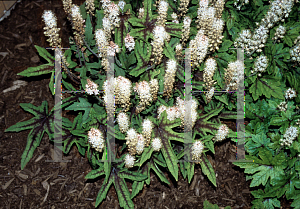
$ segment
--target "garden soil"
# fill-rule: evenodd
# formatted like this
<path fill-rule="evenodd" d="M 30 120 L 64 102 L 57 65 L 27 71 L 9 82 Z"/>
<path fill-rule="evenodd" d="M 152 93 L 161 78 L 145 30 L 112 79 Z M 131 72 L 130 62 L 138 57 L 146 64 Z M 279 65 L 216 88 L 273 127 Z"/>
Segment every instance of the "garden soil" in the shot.
<path fill-rule="evenodd" d="M 40 145 L 35 151 L 33 157 L 22 172 L 20 167 L 21 156 L 25 148 L 30 130 L 14 133 L 4 133 L 5 129 L 21 121 L 29 120 L 33 116 L 25 111 L 18 104 L 23 103 L 31 103 L 39 107 L 44 100 L 48 101 L 50 110 L 54 105 L 54 99 L 49 90 L 50 75 L 27 78 L 16 75 L 29 67 L 45 64 L 45 60 L 39 57 L 34 45 L 49 47 L 43 32 L 44 25 L 41 18 L 43 10 L 52 10 L 58 18 L 58 27 L 61 28 L 60 35 L 63 47 L 68 47 L 68 39 L 71 29 L 64 13 L 61 1 L 39 0 L 34 1 L 22 0 L 13 11 L 11 15 L 0 23 L 0 130 L 0 209 L 18 208 L 51 209 L 73 208 L 83 209 L 94 208 L 96 197 L 104 179 L 96 181 L 87 180 L 83 178 L 91 169 L 86 157 L 82 157 L 74 146 L 69 155 L 64 156 L 64 160 L 70 160 L 66 163 L 46 162 L 53 159 L 54 145 L 50 143 L 47 135 L 45 134 Z M 199 165 L 195 165 L 195 174 L 190 185 L 180 174 L 178 183 L 163 169 L 171 185 L 162 184 L 156 175 L 151 174 L 151 184 L 143 189 L 133 200 L 136 208 L 161 208 L 165 209 L 182 208 L 203 208 L 203 201 L 207 200 L 212 203 L 217 204 L 222 208 L 229 205 L 233 208 L 250 208 L 254 199 L 250 193 L 250 181 L 246 181 L 243 170 L 227 161 L 235 159 L 235 143 L 229 140 L 216 144 L 215 150 L 216 154 L 209 153 L 208 157 L 217 175 L 217 185 L 216 189 L 209 181 L 207 177 L 202 173 Z M 106 198 L 98 208 L 120 208 L 116 192 L 112 185 Z M 4 90 L 14 86 L 16 80 L 26 81 L 26 85 L 14 90 L 3 93 Z M 224 121 L 232 130 L 236 132 L 235 121 Z M 281 198 L 282 208 L 288 208 L 291 203 Z M 62 116 L 73 119 L 74 115 L 64 112 Z M 127 182 L 127 186 L 131 191 L 132 182 Z M 79 6 L 83 1 L 72 1 Z"/>

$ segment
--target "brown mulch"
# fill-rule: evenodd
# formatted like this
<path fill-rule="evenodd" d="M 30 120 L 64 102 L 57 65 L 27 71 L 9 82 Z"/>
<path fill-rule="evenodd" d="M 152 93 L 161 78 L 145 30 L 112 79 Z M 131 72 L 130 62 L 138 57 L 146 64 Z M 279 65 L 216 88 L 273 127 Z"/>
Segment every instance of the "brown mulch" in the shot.
<path fill-rule="evenodd" d="M 85 181 L 84 176 L 92 169 L 85 158 L 80 156 L 75 146 L 68 156 L 64 156 L 64 160 L 71 160 L 67 163 L 55 163 L 46 161 L 53 159 L 53 153 L 54 145 L 50 143 L 47 135 L 45 134 L 40 146 L 35 150 L 33 157 L 22 172 L 20 166 L 21 156 L 25 148 L 30 130 L 14 133 L 3 133 L 5 129 L 18 122 L 30 119 L 32 115 L 22 110 L 19 103 L 31 103 L 37 106 L 41 105 L 42 101 L 47 100 L 50 110 L 54 104 L 54 99 L 49 90 L 50 75 L 46 75 L 37 77 L 25 78 L 16 74 L 30 67 L 44 64 L 44 60 L 37 55 L 34 45 L 49 47 L 43 32 L 44 25 L 41 18 L 43 10 L 50 9 L 54 11 L 58 18 L 58 25 L 61 29 L 61 35 L 64 47 L 68 47 L 68 38 L 70 30 L 62 6 L 61 1 L 23 0 L 12 12 L 11 16 L 0 23 L 0 52 L 9 52 L 6 56 L 0 56 L 0 90 L 1 94 L 0 101 L 0 195 L 0 208 L 35 208 L 44 209 L 76 208 L 85 209 L 94 207 L 96 197 L 104 179 L 97 181 Z M 209 154 L 209 158 L 217 175 L 217 188 L 214 187 L 202 173 L 199 164 L 195 168 L 195 175 L 190 185 L 180 175 L 177 183 L 164 171 L 168 179 L 172 183 L 170 187 L 164 184 L 152 173 L 150 186 L 145 186 L 144 190 L 133 199 L 136 208 L 202 208 L 204 199 L 223 207 L 228 205 L 234 208 L 250 208 L 254 199 L 249 191 L 250 181 L 246 182 L 243 171 L 227 160 L 235 160 L 235 143 L 229 140 L 217 144 L 215 148 L 216 154 Z M 109 191 L 107 197 L 101 204 L 99 208 L 119 208 L 118 199 L 113 185 Z M 5 93 L 1 91 L 12 86 L 15 80 L 27 81 L 27 85 L 16 90 Z M 236 130 L 234 121 L 225 122 L 231 129 Z M 72 1 L 78 5 L 84 1 Z M 131 183 L 127 182 L 128 187 L 131 188 Z"/>

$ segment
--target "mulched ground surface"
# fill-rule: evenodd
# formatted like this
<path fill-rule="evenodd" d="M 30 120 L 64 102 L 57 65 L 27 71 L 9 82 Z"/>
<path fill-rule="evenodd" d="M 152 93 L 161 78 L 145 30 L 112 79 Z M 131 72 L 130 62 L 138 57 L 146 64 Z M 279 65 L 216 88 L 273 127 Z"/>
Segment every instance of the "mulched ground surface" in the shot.
<path fill-rule="evenodd" d="M 53 10 L 58 18 L 58 22 L 64 47 L 68 47 L 68 38 L 71 31 L 60 1 L 46 1 L 40 0 L 34 1 L 24 0 L 15 7 L 10 17 L 0 23 L 0 52 L 9 52 L 4 56 L 0 56 L 0 142 L 0 208 L 37 208 L 42 209 L 78 208 L 83 209 L 94 208 L 95 199 L 104 179 L 95 182 L 87 181 L 83 178 L 91 169 L 86 158 L 80 156 L 75 146 L 69 155 L 63 158 L 71 161 L 67 163 L 53 163 L 45 161 L 53 159 L 53 153 L 54 145 L 49 143 L 48 136 L 44 135 L 42 142 L 35 152 L 33 157 L 22 172 L 20 165 L 21 157 L 26 145 L 29 130 L 18 133 L 3 133 L 5 129 L 18 122 L 30 119 L 32 115 L 23 111 L 18 103 L 31 103 L 37 106 L 41 105 L 42 101 L 47 100 L 51 109 L 54 104 L 54 99 L 51 95 L 48 85 L 50 80 L 50 76 L 41 76 L 27 79 L 16 74 L 32 66 L 36 66 L 46 63 L 37 54 L 34 45 L 49 47 L 43 32 L 44 25 L 41 18 L 43 10 Z M 172 186 L 162 184 L 156 176 L 152 174 L 150 186 L 145 186 L 144 190 L 133 199 L 136 208 L 203 208 L 203 201 L 207 200 L 222 207 L 229 205 L 235 208 L 250 208 L 253 198 L 249 191 L 250 181 L 246 182 L 243 171 L 227 160 L 235 160 L 235 143 L 228 140 L 217 144 L 215 148 L 216 154 L 209 154 L 209 158 L 217 175 L 217 188 L 214 187 L 202 173 L 199 164 L 195 168 L 195 174 L 191 184 L 184 180 L 180 173 L 178 183 L 168 177 L 168 173 L 164 172 Z M 118 199 L 113 185 L 109 191 L 107 197 L 98 208 L 119 208 Z M 4 89 L 11 87 L 16 80 L 26 81 L 27 85 L 16 90 L 3 93 Z M 236 130 L 234 121 L 225 122 L 232 130 Z M 288 208 L 289 203 L 281 198 L 283 208 Z M 78 5 L 83 1 L 72 1 Z M 131 183 L 127 182 L 128 187 L 131 188 Z"/>

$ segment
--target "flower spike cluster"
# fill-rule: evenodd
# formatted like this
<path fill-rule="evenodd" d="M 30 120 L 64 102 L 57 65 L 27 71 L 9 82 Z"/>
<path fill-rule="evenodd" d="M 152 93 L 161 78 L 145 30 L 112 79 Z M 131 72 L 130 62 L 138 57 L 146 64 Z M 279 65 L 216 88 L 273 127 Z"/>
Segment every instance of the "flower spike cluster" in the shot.
<path fill-rule="evenodd" d="M 168 6 L 169 6 L 168 2 L 167 2 L 163 0 L 161 0 L 159 3 L 158 12 L 158 16 L 156 24 L 159 26 L 164 26 L 167 18 L 167 14 Z"/>
<path fill-rule="evenodd" d="M 261 76 L 261 73 L 265 71 L 268 65 L 268 58 L 266 56 L 262 55 L 260 55 L 256 60 L 254 64 L 254 70 L 251 71 L 251 73 L 255 73 L 258 72 L 258 76 Z"/>
<path fill-rule="evenodd" d="M 300 63 L 300 36 L 298 36 L 294 42 L 295 46 L 290 49 L 290 51 L 291 59 L 294 61 L 298 61 L 296 62 Z"/>
<path fill-rule="evenodd" d="M 193 64 L 193 66 L 199 66 L 203 61 L 207 54 L 209 45 L 209 39 L 208 37 L 204 35 L 204 30 L 199 30 L 195 38 L 195 39 L 190 41 L 190 46 L 191 60 Z"/>
<path fill-rule="evenodd" d="M 74 37 L 77 44 L 81 48 L 83 44 L 83 39 L 85 32 L 85 27 L 84 25 L 85 21 L 82 17 L 81 15 L 79 6 L 75 5 L 72 5 L 71 10 L 72 24 L 72 28 L 75 30 L 74 35 L 76 37 Z"/>
<path fill-rule="evenodd" d="M 192 148 L 191 147 L 192 160 L 197 161 L 195 162 L 196 164 L 201 162 L 201 156 L 204 149 L 204 144 L 199 140 L 198 140 L 194 142 Z"/>
<path fill-rule="evenodd" d="M 155 64 L 160 64 L 163 56 L 163 47 L 165 39 L 167 41 L 171 40 L 170 39 L 170 35 L 166 32 L 164 27 L 162 26 L 155 26 L 154 30 L 153 31 L 154 39 L 151 43 L 152 47 L 153 45 L 152 52 L 152 56 L 155 57 L 151 59 L 151 61 L 155 61 Z"/>
<path fill-rule="evenodd" d="M 145 138 L 146 142 L 145 143 L 147 147 L 149 146 L 151 138 L 152 131 L 153 127 L 153 122 L 152 124 L 151 120 L 147 119 L 145 119 L 142 124 L 142 133 Z"/>
<path fill-rule="evenodd" d="M 130 102 L 131 90 L 132 85 L 130 80 L 124 77 L 120 76 L 117 78 L 111 78 L 111 80 L 106 80 L 103 85 L 104 94 L 103 97 L 106 106 L 106 110 L 113 113 L 115 110 L 115 104 L 117 104 L 124 108 L 124 113 L 128 111 L 131 104 Z M 110 98 L 113 100 L 113 104 L 108 105 L 108 101 L 110 101 L 108 97 L 109 95 L 113 98 Z"/>
<path fill-rule="evenodd" d="M 229 132 L 229 128 L 226 126 L 228 125 L 222 124 L 219 128 L 217 133 L 214 138 L 214 140 L 219 141 L 223 141 L 225 139 Z"/>
<path fill-rule="evenodd" d="M 128 113 L 120 112 L 117 117 L 117 121 L 119 125 L 119 130 L 120 128 L 121 133 L 125 133 L 128 129 L 130 124 L 129 117 L 127 114 Z"/>
<path fill-rule="evenodd" d="M 262 52 L 262 48 L 264 47 L 267 40 L 268 34 L 270 29 L 275 26 L 276 23 L 280 21 L 284 21 L 285 20 L 283 19 L 288 17 L 291 11 L 294 4 L 294 0 L 274 0 L 271 4 L 270 8 L 265 16 L 262 20 L 260 24 L 258 23 L 257 22 L 258 27 L 254 32 L 253 37 L 252 35 L 250 31 L 251 30 L 243 30 L 240 34 L 239 36 L 234 43 L 235 48 L 236 47 L 244 47 L 246 51 L 247 54 L 250 55 L 255 52 Z M 278 32 L 282 34 L 283 32 L 283 28 L 281 27 Z"/>
<path fill-rule="evenodd" d="M 60 28 L 57 28 L 57 19 L 54 14 L 51 10 L 45 10 L 42 16 L 43 20 L 45 23 L 46 27 L 44 27 L 45 32 L 43 33 L 50 38 L 46 40 L 50 43 L 51 48 L 52 47 L 56 47 L 61 48 L 61 40 L 58 33 L 60 30 Z"/>
<path fill-rule="evenodd" d="M 94 4 L 94 0 L 86 0 L 86 7 L 85 7 L 87 11 L 87 13 L 93 15 L 94 16 L 95 5 Z"/>
<path fill-rule="evenodd" d="M 173 89 L 173 87 L 175 80 L 175 76 L 177 68 L 177 64 L 175 60 L 171 59 L 167 62 L 167 67 L 166 72 L 164 76 L 164 96 L 170 97 Z"/>
<path fill-rule="evenodd" d="M 99 94 L 98 85 L 90 80 L 91 79 L 87 79 L 87 83 L 85 87 L 86 87 L 86 90 L 87 94 L 92 95 L 92 94 L 97 95 Z"/>
<path fill-rule="evenodd" d="M 154 138 L 153 140 L 152 138 L 151 146 L 153 149 L 153 150 L 158 152 L 158 150 L 159 152 L 162 146 L 162 143 L 160 138 Z"/>
<path fill-rule="evenodd" d="M 135 42 L 133 37 L 128 33 L 124 39 L 125 45 L 126 48 L 130 51 L 132 51 L 133 50 L 135 46 Z"/>
<path fill-rule="evenodd" d="M 130 155 L 135 155 L 136 153 L 136 147 L 138 139 L 138 134 L 134 128 L 130 128 L 127 132 L 127 135 L 125 139 L 126 139 L 126 146 L 127 144 L 129 148 L 128 148 Z"/>
<path fill-rule="evenodd" d="M 125 157 L 125 167 L 128 168 L 132 168 L 134 165 L 135 157 L 129 154 L 128 153 Z"/>
<path fill-rule="evenodd" d="M 102 133 L 99 129 L 93 128 L 92 127 L 88 133 L 88 141 L 95 150 L 99 152 L 103 152 L 102 151 L 104 147 L 104 138 Z"/>
<path fill-rule="evenodd" d="M 291 126 L 286 130 L 286 131 L 283 137 L 285 139 L 280 139 L 281 144 L 282 146 L 286 145 L 287 146 L 291 146 L 294 140 L 298 137 L 299 131 L 297 127 Z"/>
<path fill-rule="evenodd" d="M 239 60 L 238 60 L 234 62 L 230 62 L 227 69 L 225 69 L 225 75 L 226 87 L 226 91 L 233 90 L 237 90 L 238 86 L 240 81 L 243 80 L 243 76 L 244 66 L 243 62 Z"/>
<path fill-rule="evenodd" d="M 134 91 L 138 93 L 140 99 L 140 103 L 139 104 L 136 108 L 136 113 L 139 113 L 145 109 L 147 105 L 148 105 L 152 102 L 153 98 L 152 99 L 151 89 L 149 83 L 146 81 L 141 81 L 140 83 L 136 83 L 136 86 L 134 87 Z"/>
<path fill-rule="evenodd" d="M 289 88 L 285 93 L 285 98 L 288 99 L 293 99 L 291 98 L 296 97 L 296 91 L 291 88 Z"/>

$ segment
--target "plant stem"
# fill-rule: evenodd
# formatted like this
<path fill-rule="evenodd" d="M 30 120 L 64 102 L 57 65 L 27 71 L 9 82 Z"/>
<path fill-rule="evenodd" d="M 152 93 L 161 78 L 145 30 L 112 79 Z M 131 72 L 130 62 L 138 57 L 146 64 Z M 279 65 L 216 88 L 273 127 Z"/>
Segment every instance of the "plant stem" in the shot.
<path fill-rule="evenodd" d="M 88 45 L 83 36 L 82 37 L 83 42 L 84 40 L 85 45 L 90 52 L 99 59 L 100 57 L 92 51 L 92 50 Z"/>

